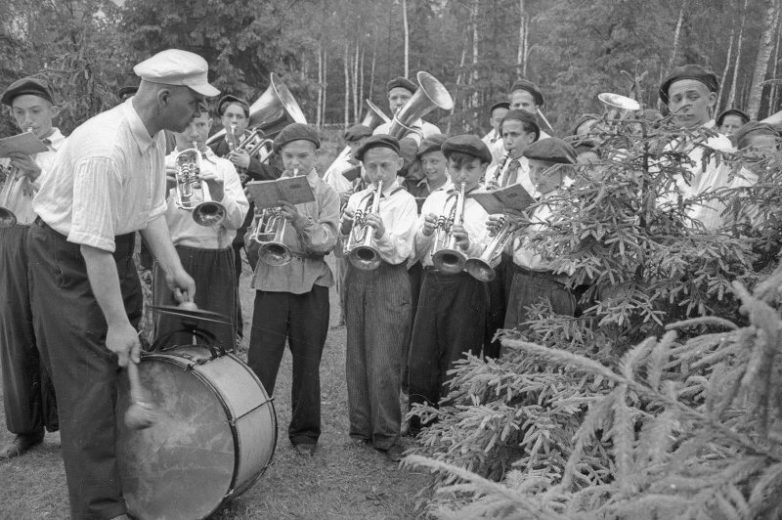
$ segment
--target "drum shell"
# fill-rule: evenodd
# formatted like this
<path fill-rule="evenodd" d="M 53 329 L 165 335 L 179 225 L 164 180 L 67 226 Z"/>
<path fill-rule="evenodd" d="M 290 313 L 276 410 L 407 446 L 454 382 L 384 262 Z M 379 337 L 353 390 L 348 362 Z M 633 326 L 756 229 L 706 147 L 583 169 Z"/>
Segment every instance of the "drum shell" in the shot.
<path fill-rule="evenodd" d="M 189 520 L 207 517 L 227 500 L 244 492 L 258 480 L 271 462 L 277 439 L 277 421 L 272 401 L 251 369 L 232 354 L 216 354 L 205 347 L 189 346 L 144 355 L 139 367 L 142 384 L 158 410 L 155 425 L 145 430 L 128 430 L 122 422 L 122 413 L 118 413 L 118 453 L 124 493 L 130 515 L 140 519 L 173 520 Z M 127 387 L 120 388 L 119 410 L 125 410 L 129 402 Z"/>

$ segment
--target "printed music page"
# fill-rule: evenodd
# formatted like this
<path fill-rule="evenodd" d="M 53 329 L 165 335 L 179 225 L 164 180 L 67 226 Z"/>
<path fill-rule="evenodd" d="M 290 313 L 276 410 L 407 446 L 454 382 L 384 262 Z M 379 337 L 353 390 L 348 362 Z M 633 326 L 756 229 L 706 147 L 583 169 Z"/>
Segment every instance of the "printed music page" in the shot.
<path fill-rule="evenodd" d="M 0 139 L 0 158 L 7 157 L 12 153 L 22 153 L 28 155 L 33 155 L 47 150 L 46 145 L 30 131 L 20 134 Z"/>
<path fill-rule="evenodd" d="M 504 188 L 490 192 L 481 192 L 470 194 L 469 197 L 473 198 L 482 205 L 488 214 L 507 213 L 518 213 L 523 211 L 534 203 L 534 198 L 519 184 L 515 184 Z"/>
<path fill-rule="evenodd" d="M 308 202 L 313 202 L 315 198 L 306 176 L 298 176 L 296 177 L 289 177 L 266 181 L 251 181 L 245 186 L 248 189 L 249 197 L 255 204 L 256 208 L 261 209 L 270 208 L 279 206 L 281 201 L 285 201 L 295 205 Z"/>

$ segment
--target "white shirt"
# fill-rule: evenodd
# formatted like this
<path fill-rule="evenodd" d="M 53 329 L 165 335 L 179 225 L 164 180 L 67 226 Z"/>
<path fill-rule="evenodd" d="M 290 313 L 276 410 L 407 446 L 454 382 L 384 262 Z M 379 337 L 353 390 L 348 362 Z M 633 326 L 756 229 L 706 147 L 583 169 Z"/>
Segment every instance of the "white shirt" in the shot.
<path fill-rule="evenodd" d="M 31 158 L 41 170 L 40 176 L 34 181 L 23 175 L 12 180 L 6 180 L 7 184 L 0 182 L 0 207 L 4 207 L 14 213 L 18 224 L 27 225 L 32 224 L 36 217 L 33 207 L 33 198 L 46 174 L 50 171 L 54 162 L 57 150 L 61 148 L 66 138 L 57 128 L 53 128 L 51 135 L 44 140 L 48 150 L 31 156 Z M 10 158 L 0 160 L 0 167 L 10 167 Z"/>
<path fill-rule="evenodd" d="M 395 183 L 390 189 L 382 193 L 378 208 L 378 213 L 385 227 L 385 234 L 379 239 L 375 239 L 373 243 L 382 260 L 392 265 L 403 264 L 412 255 L 414 238 L 417 226 L 417 207 L 414 197 Z M 345 210 L 353 214 L 359 207 L 363 210 L 371 206 L 373 195 L 376 191 L 377 187 L 373 184 L 367 188 L 351 195 Z M 343 243 L 347 240 L 347 236 L 343 236 Z M 374 231 L 370 227 L 370 232 Z"/>
<path fill-rule="evenodd" d="M 223 180 L 223 198 L 220 202 L 226 209 L 226 218 L 220 226 L 201 226 L 194 221 L 192 211 L 187 211 L 177 207 L 175 201 L 176 188 L 170 188 L 167 200 L 166 220 L 174 245 L 178 245 L 206 249 L 221 249 L 231 246 L 237 230 L 242 224 L 249 208 L 249 204 L 243 190 L 239 176 L 233 164 L 228 160 L 217 157 L 208 147 L 202 154 L 201 167 L 204 172 L 213 172 Z M 175 158 L 179 151 L 176 150 L 166 157 L 166 166 L 173 167 Z M 203 201 L 201 190 L 195 190 L 195 200 Z M 202 186 L 206 186 L 206 182 L 202 181 Z"/>
<path fill-rule="evenodd" d="M 448 203 L 449 208 L 445 207 L 450 195 L 458 193 L 454 185 L 449 182 L 429 195 L 423 205 L 415 236 L 414 251 L 414 260 L 420 260 L 425 267 L 433 265 L 431 254 L 436 232 L 427 237 L 422 233 L 426 214 L 443 215 L 445 211 L 450 211 L 453 200 Z M 464 203 L 464 212 L 463 225 L 468 235 L 470 244 L 468 250 L 464 252 L 468 258 L 480 256 L 489 240 L 488 230 L 485 226 L 489 216 L 485 209 L 475 200 L 466 196 Z"/>
<path fill-rule="evenodd" d="M 33 202 L 33 209 L 48 225 L 74 243 L 88 245 L 105 251 L 114 252 L 114 237 L 143 229 L 151 221 L 163 215 L 166 209 L 165 142 L 164 131 L 151 137 L 129 98 L 126 102 L 95 116 L 76 128 L 59 151 L 50 172 L 44 177 L 40 189 Z"/>
<path fill-rule="evenodd" d="M 536 208 L 534 212 L 530 217 L 531 224 L 523 229 L 512 241 L 512 254 L 514 263 L 526 269 L 534 271 L 550 271 L 550 262 L 545 259 L 531 244 L 531 239 L 537 234 L 545 229 L 553 214 L 553 210 L 551 206 L 547 204 L 542 204 Z"/>
<path fill-rule="evenodd" d="M 487 170 L 483 185 L 484 190 L 489 190 L 507 187 L 509 184 L 510 167 L 513 160 L 509 158 L 506 162 L 504 159 L 492 169 L 491 165 Z M 517 160 L 520 164 L 515 181 L 511 184 L 520 184 L 531 196 L 536 197 L 537 193 L 536 189 L 531 179 L 529 162 L 526 157 L 521 157 Z"/>
<path fill-rule="evenodd" d="M 342 173 L 358 166 L 348 161 L 351 156 L 349 148 L 345 148 L 337 157 L 328 168 L 323 176 L 323 180 L 339 194 L 345 193 L 351 190 L 353 185 Z"/>
<path fill-rule="evenodd" d="M 483 137 L 482 140 L 488 147 L 492 155 L 493 160 L 490 166 L 501 163 L 506 153 L 506 152 L 502 138 L 496 130 L 493 129 Z"/>
<path fill-rule="evenodd" d="M 401 137 L 410 137 L 414 139 L 417 144 L 420 144 L 423 134 L 423 138 L 442 133 L 438 127 L 421 119 L 408 126 L 422 133 L 412 132 Z M 384 123 L 375 128 L 372 135 L 384 134 L 388 134 L 388 131 L 393 121 Z"/>

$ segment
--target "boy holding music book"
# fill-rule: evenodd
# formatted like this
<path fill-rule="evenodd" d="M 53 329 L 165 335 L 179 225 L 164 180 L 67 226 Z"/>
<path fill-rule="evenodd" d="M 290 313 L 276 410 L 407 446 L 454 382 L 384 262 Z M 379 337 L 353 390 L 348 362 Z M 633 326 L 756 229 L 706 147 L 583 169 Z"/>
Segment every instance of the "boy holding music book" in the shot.
<path fill-rule="evenodd" d="M 267 392 L 272 395 L 287 339 L 293 359 L 292 412 L 287 436 L 301 456 L 312 456 L 321 431 L 320 386 L 319 366 L 329 324 L 329 289 L 334 283 L 333 274 L 323 258 L 336 246 L 339 217 L 339 198 L 335 191 L 320 178 L 315 168 L 316 152 L 321 143 L 315 128 L 299 123 L 292 123 L 284 128 L 274 140 L 274 149 L 282 158 L 284 171 L 279 182 L 263 184 L 275 188 L 249 189 L 258 207 L 269 204 L 273 196 L 283 197 L 274 202 L 284 225 L 281 241 L 290 250 L 291 260 L 283 265 L 268 265 L 262 256 L 255 269 L 252 285 L 256 292 L 248 356 L 248 364 L 258 376 Z M 310 202 L 302 202 L 301 195 L 307 195 L 306 184 L 312 195 Z"/>
<path fill-rule="evenodd" d="M 424 275 L 414 321 L 408 360 L 408 386 L 410 403 L 428 403 L 435 406 L 446 393 L 446 373 L 466 352 L 479 353 L 483 343 L 488 303 L 488 294 L 486 284 L 477 280 L 462 270 L 453 274 L 440 262 L 436 268 L 432 255 L 437 252 L 435 237 L 439 221 L 452 218 L 454 223 L 448 227 L 454 242 L 454 250 L 465 258 L 480 256 L 489 240 L 486 224 L 489 215 L 479 202 L 470 196 L 478 187 L 492 158 L 488 147 L 475 135 L 461 135 L 449 138 L 442 144 L 442 151 L 447 160 L 451 181 L 447 189 L 433 192 L 424 202 L 414 244 L 414 258 L 422 260 Z M 422 426 L 419 417 L 411 417 L 409 433 L 416 434 Z M 461 201 L 464 211 L 458 213 Z"/>
<path fill-rule="evenodd" d="M 546 199 L 551 199 L 560 193 L 564 183 L 569 176 L 570 169 L 576 162 L 576 153 L 571 145 L 558 138 L 545 138 L 529 146 L 524 153 L 530 164 L 530 177 L 541 196 L 540 203 L 530 216 L 530 225 L 526 226 L 516 235 L 511 244 L 514 270 L 505 319 L 505 329 L 516 328 L 528 319 L 528 307 L 543 300 L 548 300 L 555 314 L 574 315 L 576 307 L 576 300 L 571 291 L 565 286 L 566 276 L 557 274 L 551 271 L 549 262 L 533 244 L 534 237 L 544 229 L 548 220 L 556 213 L 557 209 L 554 205 L 545 203 Z"/>
<path fill-rule="evenodd" d="M 386 135 L 373 135 L 356 153 L 356 158 L 362 161 L 370 186 L 350 196 L 341 224 L 342 243 L 346 246 L 347 272 L 345 283 L 345 312 L 347 335 L 346 371 L 351 438 L 371 444 L 395 463 L 402 458 L 402 449 L 398 442 L 401 424 L 400 394 L 402 371 L 411 320 L 411 296 L 406 264 L 412 252 L 417 220 L 417 209 L 414 197 L 397 184 L 396 176 L 403 163 L 397 138 Z"/>

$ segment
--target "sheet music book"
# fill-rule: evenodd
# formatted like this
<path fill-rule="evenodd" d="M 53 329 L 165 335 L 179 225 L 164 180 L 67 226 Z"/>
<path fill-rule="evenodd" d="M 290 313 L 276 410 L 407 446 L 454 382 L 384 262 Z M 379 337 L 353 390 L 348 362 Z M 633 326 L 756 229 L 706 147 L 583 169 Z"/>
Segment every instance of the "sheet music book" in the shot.
<path fill-rule="evenodd" d="M 246 184 L 250 199 L 254 202 L 257 209 L 262 209 L 275 207 L 279 206 L 281 201 L 285 201 L 295 205 L 303 203 L 315 201 L 314 194 L 310 186 L 306 176 L 298 176 L 294 177 L 287 177 L 274 180 L 262 181 L 252 181 Z"/>
<path fill-rule="evenodd" d="M 481 192 L 470 194 L 469 197 L 474 198 L 489 214 L 506 213 L 520 213 L 526 209 L 535 202 L 534 198 L 519 184 L 515 184 L 504 188 L 490 192 Z"/>
<path fill-rule="evenodd" d="M 21 134 L 16 135 L 0 139 L 0 158 L 8 157 L 12 153 L 18 152 L 28 155 L 33 155 L 42 152 L 47 151 L 47 146 L 31 132 L 26 132 Z"/>

